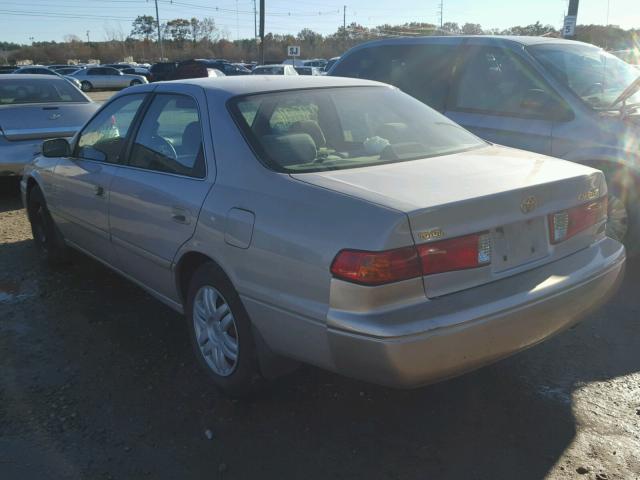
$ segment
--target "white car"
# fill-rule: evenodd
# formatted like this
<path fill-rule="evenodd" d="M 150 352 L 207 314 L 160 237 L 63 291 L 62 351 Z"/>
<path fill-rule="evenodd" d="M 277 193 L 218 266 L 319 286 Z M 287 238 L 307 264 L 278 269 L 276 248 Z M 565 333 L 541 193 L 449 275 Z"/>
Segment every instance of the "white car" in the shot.
<path fill-rule="evenodd" d="M 253 75 L 275 75 L 296 76 L 299 74 L 292 65 L 281 65 L 265 65 L 257 66 L 252 72 Z"/>
<path fill-rule="evenodd" d="M 125 74 L 115 68 L 109 67 L 92 67 L 79 70 L 71 75 L 79 81 L 80 81 L 81 89 L 86 92 L 96 89 L 120 89 L 142 84 L 148 83 L 148 80 L 142 75 Z"/>

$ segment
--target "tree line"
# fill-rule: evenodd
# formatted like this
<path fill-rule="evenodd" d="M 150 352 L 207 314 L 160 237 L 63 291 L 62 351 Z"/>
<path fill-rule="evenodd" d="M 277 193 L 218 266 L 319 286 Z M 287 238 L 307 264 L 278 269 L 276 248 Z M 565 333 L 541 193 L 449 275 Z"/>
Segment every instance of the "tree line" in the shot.
<path fill-rule="evenodd" d="M 429 23 L 410 22 L 400 25 L 385 24 L 370 28 L 354 23 L 337 29 L 334 33 L 323 35 L 308 28 L 301 29 L 296 35 L 266 33 L 264 48 L 266 62 L 281 62 L 286 56 L 286 46 L 299 44 L 304 58 L 330 58 L 339 55 L 356 44 L 370 40 L 389 37 L 462 34 L 473 35 L 541 35 L 559 37 L 561 32 L 552 25 L 544 25 L 539 22 L 524 26 L 516 26 L 506 29 L 485 29 L 479 24 L 446 22 L 441 28 Z M 7 42 L 0 42 L 0 63 L 11 64 L 27 59 L 37 63 L 66 63 L 69 58 L 84 61 L 97 58 L 104 63 L 120 61 L 131 56 L 137 61 L 155 62 L 160 58 L 160 50 L 157 40 L 157 25 L 153 17 L 145 15 L 136 18 L 131 27 L 130 33 L 107 31 L 108 40 L 97 42 L 88 42 L 73 34 L 66 35 L 63 42 L 35 42 L 31 45 L 23 45 Z M 163 38 L 164 56 L 171 60 L 182 60 L 192 58 L 223 58 L 234 61 L 254 61 L 258 59 L 259 45 L 256 39 L 229 40 L 227 33 L 217 27 L 212 17 L 199 18 L 178 18 L 167 21 L 160 26 Z M 588 42 L 610 50 L 639 47 L 640 28 L 627 30 L 614 26 L 590 25 L 578 25 L 576 29 L 577 40 Z"/>

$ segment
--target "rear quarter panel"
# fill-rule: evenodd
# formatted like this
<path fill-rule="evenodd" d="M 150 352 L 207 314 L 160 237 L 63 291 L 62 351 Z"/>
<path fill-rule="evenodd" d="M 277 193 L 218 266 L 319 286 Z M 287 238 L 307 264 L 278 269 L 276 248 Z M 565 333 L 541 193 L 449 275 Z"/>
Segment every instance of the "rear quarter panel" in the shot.
<path fill-rule="evenodd" d="M 221 265 L 240 294 L 321 322 L 326 322 L 330 289 L 330 264 L 341 249 L 383 250 L 413 244 L 407 217 L 404 213 L 296 180 L 288 175 L 274 172 L 260 164 L 233 122 L 224 104 L 209 96 L 209 109 L 212 114 L 212 131 L 214 143 L 217 175 L 215 183 L 204 203 L 194 237 L 181 250 L 178 257 L 189 250 L 203 252 Z M 225 242 L 229 210 L 234 208 L 254 213 L 255 221 L 248 249 L 240 248 Z"/>

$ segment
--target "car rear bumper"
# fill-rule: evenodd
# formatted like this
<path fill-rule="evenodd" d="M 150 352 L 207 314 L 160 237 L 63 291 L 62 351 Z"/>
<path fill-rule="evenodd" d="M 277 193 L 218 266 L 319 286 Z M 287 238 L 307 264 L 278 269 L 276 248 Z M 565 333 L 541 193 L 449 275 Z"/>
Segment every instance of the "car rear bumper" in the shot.
<path fill-rule="evenodd" d="M 510 278 L 397 310 L 371 315 L 329 311 L 328 348 L 330 356 L 331 369 L 356 378 L 396 387 L 416 387 L 458 375 L 495 361 L 541 342 L 579 321 L 586 313 L 602 304 L 620 283 L 624 269 L 625 255 L 624 246 L 607 237 L 590 247 L 555 262 Z M 399 336 L 398 331 L 414 333 Z"/>
<path fill-rule="evenodd" d="M 9 141 L 0 137 L 0 176 L 17 176 L 21 175 L 24 168 L 41 150 L 42 139 L 35 140 Z"/>

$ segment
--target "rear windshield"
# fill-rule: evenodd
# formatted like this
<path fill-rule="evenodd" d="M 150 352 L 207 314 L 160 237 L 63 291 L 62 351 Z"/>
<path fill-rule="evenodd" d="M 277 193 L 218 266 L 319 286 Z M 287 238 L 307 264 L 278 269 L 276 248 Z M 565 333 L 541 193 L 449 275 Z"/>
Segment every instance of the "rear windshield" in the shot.
<path fill-rule="evenodd" d="M 231 113 L 261 161 L 274 170 L 285 172 L 302 172 L 336 170 L 409 160 L 453 153 L 487 145 L 483 141 L 448 119 L 420 102 L 396 89 L 382 86 L 378 87 L 357 87 L 296 90 L 246 96 L 233 99 L 230 104 Z"/>
<path fill-rule="evenodd" d="M 40 103 L 75 102 L 81 102 L 86 103 L 90 101 L 76 88 L 66 80 L 58 78 L 45 78 L 41 79 L 0 79 L 0 105 Z"/>

